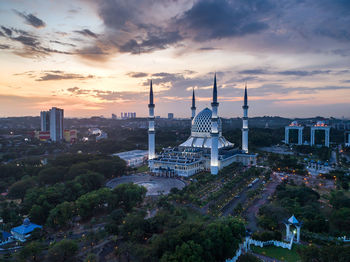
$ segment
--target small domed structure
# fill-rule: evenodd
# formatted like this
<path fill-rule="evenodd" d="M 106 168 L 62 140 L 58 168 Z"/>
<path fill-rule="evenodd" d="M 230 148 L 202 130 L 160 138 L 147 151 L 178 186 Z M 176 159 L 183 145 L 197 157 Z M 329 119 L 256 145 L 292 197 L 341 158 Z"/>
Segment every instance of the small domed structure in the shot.
<path fill-rule="evenodd" d="M 316 126 L 325 126 L 325 122 L 323 121 L 317 121 Z"/>
<path fill-rule="evenodd" d="M 30 218 L 25 218 L 23 221 L 23 225 L 25 226 L 29 226 L 31 223 L 29 219 Z"/>

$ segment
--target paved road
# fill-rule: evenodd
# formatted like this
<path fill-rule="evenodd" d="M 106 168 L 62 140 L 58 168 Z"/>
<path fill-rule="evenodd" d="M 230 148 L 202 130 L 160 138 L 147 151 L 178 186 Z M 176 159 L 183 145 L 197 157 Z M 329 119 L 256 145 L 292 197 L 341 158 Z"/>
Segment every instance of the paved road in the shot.
<path fill-rule="evenodd" d="M 280 179 L 272 175 L 273 180 L 267 184 L 261 195 L 261 199 L 256 199 L 253 203 L 247 210 L 245 213 L 247 218 L 248 222 L 247 228 L 254 232 L 258 229 L 257 222 L 257 215 L 260 207 L 268 202 L 268 198 L 273 195 L 277 186 L 277 185 L 281 183 Z"/>
<path fill-rule="evenodd" d="M 227 216 L 234 213 L 233 212 L 234 208 L 240 203 L 242 203 L 243 206 L 243 204 L 247 199 L 247 194 L 249 190 L 253 190 L 258 188 L 258 186 L 262 183 L 262 179 L 261 179 L 253 185 L 252 188 L 248 188 L 247 185 L 244 190 L 240 193 L 240 196 L 241 197 L 232 199 L 224 208 L 223 206 L 223 216 Z"/>
<path fill-rule="evenodd" d="M 332 150 L 330 160 L 330 164 L 337 164 L 337 162 L 336 151 L 334 150 Z"/>

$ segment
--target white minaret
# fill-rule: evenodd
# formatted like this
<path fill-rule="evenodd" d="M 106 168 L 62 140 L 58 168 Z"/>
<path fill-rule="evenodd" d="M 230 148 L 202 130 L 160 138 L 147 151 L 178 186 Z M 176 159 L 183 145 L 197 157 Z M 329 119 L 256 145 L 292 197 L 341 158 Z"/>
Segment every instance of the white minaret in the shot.
<path fill-rule="evenodd" d="M 247 85 L 245 86 L 244 101 L 244 105 L 242 106 L 243 110 L 243 117 L 242 136 L 242 150 L 246 153 L 248 153 L 248 108 L 249 108 L 248 104 L 247 89 Z"/>
<path fill-rule="evenodd" d="M 192 113 L 191 120 L 193 120 L 196 114 L 195 98 L 195 93 L 193 88 L 192 101 L 192 105 L 191 109 Z"/>
<path fill-rule="evenodd" d="M 153 92 L 152 85 L 152 81 L 151 79 L 150 86 L 150 94 L 148 107 L 149 109 L 149 120 L 148 139 L 148 149 L 149 151 L 148 156 L 149 160 L 155 158 L 155 126 L 154 121 L 155 117 L 154 116 L 154 111 L 155 105 L 153 99 Z"/>
<path fill-rule="evenodd" d="M 218 126 L 218 108 L 219 104 L 217 101 L 217 90 L 216 77 L 216 73 L 214 77 L 213 96 L 213 100 L 211 104 L 212 105 L 212 109 L 211 130 L 211 143 L 212 141 L 211 148 L 211 174 L 213 175 L 217 175 L 218 173 L 219 168 L 218 163 L 218 139 L 219 135 Z"/>

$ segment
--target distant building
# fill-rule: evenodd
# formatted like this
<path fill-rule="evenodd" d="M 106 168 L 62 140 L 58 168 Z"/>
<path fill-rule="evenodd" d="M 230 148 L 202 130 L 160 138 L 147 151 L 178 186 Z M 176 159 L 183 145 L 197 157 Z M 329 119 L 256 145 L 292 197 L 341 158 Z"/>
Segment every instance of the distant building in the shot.
<path fill-rule="evenodd" d="M 168 113 L 168 119 L 173 119 L 174 118 L 174 114 L 172 113 Z"/>
<path fill-rule="evenodd" d="M 53 107 L 50 111 L 50 137 L 52 141 L 59 141 L 63 140 L 63 126 L 64 110 L 59 108 Z"/>
<path fill-rule="evenodd" d="M 41 131 L 49 131 L 50 129 L 50 111 L 42 111 L 40 112 L 41 124 Z"/>
<path fill-rule="evenodd" d="M 133 167 L 137 167 L 142 165 L 145 164 L 148 158 L 148 151 L 146 150 L 134 150 L 130 151 L 113 154 L 113 156 L 117 156 L 124 160 L 127 164 L 127 166 Z"/>
<path fill-rule="evenodd" d="M 101 135 L 96 136 L 96 141 L 98 141 L 102 139 L 107 139 L 108 138 L 108 134 L 107 133 L 102 131 L 100 134 Z"/>
<path fill-rule="evenodd" d="M 75 130 L 69 130 L 65 129 L 64 132 L 64 139 L 66 142 L 73 143 L 77 141 L 77 132 L 79 131 Z"/>
<path fill-rule="evenodd" d="M 63 113 L 63 109 L 59 109 L 59 108 L 54 107 L 47 111 L 41 111 L 40 113 L 41 127 L 41 131 L 44 132 L 49 132 L 50 136 L 51 141 L 59 141 L 63 139 L 63 117 L 64 119 Z M 43 138 L 44 141 L 47 138 Z"/>
<path fill-rule="evenodd" d="M 11 234 L 5 231 L 1 231 L 0 229 L 0 245 L 3 245 L 8 243 L 11 242 L 12 238 L 13 238 Z"/>
<path fill-rule="evenodd" d="M 127 119 L 136 118 L 136 112 L 121 112 L 121 119 Z"/>
<path fill-rule="evenodd" d="M 117 119 L 117 116 L 116 115 L 112 113 L 112 119 L 115 120 Z"/>
<path fill-rule="evenodd" d="M 25 242 L 30 236 L 33 231 L 38 228 L 41 229 L 42 227 L 42 226 L 29 222 L 31 221 L 27 218 L 25 218 L 22 225 L 15 227 L 11 229 L 11 233 L 15 239 L 21 241 L 21 242 Z"/>
<path fill-rule="evenodd" d="M 39 140 L 42 141 L 48 141 L 50 138 L 50 132 L 48 131 L 34 131 L 34 137 Z"/>

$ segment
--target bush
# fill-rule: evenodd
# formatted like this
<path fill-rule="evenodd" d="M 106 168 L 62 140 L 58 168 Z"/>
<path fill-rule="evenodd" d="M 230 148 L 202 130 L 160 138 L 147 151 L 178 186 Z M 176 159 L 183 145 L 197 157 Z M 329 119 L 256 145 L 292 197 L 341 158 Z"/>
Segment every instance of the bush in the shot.
<path fill-rule="evenodd" d="M 259 232 L 255 232 L 252 236 L 253 239 L 261 241 L 277 240 L 280 241 L 282 240 L 282 236 L 281 232 L 277 231 L 265 231 L 261 232 L 257 231 Z"/>

